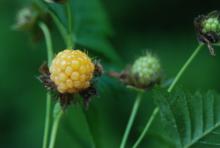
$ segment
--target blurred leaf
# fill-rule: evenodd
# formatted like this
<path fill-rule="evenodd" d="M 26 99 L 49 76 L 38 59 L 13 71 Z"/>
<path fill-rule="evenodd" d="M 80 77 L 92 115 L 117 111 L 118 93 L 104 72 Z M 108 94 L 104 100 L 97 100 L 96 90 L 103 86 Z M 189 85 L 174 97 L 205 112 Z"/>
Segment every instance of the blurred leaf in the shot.
<path fill-rule="evenodd" d="M 184 91 L 179 89 L 172 93 L 157 91 L 156 92 L 155 98 L 160 108 L 162 118 L 166 123 L 167 127 L 171 130 L 170 135 L 175 143 L 176 147 L 181 148 L 181 147 L 185 148 L 194 147 L 204 148 L 213 147 L 220 147 L 220 97 L 216 92 L 210 91 L 203 95 L 201 93 L 197 92 L 193 94 Z"/>
<path fill-rule="evenodd" d="M 110 59 L 117 62 L 120 61 L 118 56 L 108 40 L 108 39 L 112 34 L 112 30 L 109 22 L 108 22 L 106 14 L 99 0 L 72 0 L 73 13 L 74 17 L 75 37 L 77 45 L 78 44 L 84 46 L 104 55 Z"/>
<path fill-rule="evenodd" d="M 95 51 L 95 52 L 103 55 L 107 58 L 115 62 L 120 62 L 120 59 L 117 53 L 112 46 L 109 40 L 109 36 L 110 38 L 112 34 L 112 29 L 109 22 L 108 21 L 106 14 L 99 1 L 99 0 L 71 0 L 73 15 L 73 22 L 74 32 L 73 36 L 75 43 L 76 44 L 91 50 Z M 56 14 L 60 19 L 65 26 L 67 27 L 67 21 L 66 17 L 65 10 L 61 5 L 53 4 L 52 5 L 48 5 Z"/>

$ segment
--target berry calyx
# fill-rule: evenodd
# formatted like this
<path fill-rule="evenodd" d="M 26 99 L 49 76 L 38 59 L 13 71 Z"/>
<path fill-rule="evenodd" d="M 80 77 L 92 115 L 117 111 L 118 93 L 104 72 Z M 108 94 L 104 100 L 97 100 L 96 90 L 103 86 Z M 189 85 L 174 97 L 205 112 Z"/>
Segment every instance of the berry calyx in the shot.
<path fill-rule="evenodd" d="M 158 58 L 154 56 L 150 53 L 145 54 L 147 55 L 138 58 L 134 63 L 131 68 L 131 78 L 133 82 L 136 86 L 147 87 L 147 86 L 153 84 L 151 83 L 156 83 L 160 78 L 161 68 L 160 63 Z"/>
<path fill-rule="evenodd" d="M 75 50 L 67 49 L 66 50 L 59 52 L 53 60 L 51 65 L 49 69 L 50 73 L 50 79 L 54 82 L 57 87 L 57 91 L 61 93 L 76 93 L 86 89 L 90 87 L 90 82 L 93 77 L 93 75 L 95 67 L 90 58 L 87 54 L 79 50 Z"/>

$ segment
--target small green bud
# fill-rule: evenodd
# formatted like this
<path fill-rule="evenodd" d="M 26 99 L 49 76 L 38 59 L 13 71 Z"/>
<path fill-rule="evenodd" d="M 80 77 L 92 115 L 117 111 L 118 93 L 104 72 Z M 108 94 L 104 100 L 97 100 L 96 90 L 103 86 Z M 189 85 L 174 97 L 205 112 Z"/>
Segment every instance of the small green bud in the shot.
<path fill-rule="evenodd" d="M 147 87 L 153 83 L 160 81 L 161 75 L 161 68 L 159 59 L 151 54 L 152 53 L 147 53 L 146 55 L 138 58 L 134 63 L 131 68 L 131 78 L 135 86 L 140 87 Z"/>

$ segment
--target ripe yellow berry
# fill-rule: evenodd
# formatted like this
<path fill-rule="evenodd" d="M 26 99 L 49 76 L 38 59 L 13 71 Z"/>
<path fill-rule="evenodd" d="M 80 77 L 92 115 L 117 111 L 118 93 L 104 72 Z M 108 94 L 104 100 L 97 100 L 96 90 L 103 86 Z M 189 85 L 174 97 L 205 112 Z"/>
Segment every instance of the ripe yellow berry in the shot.
<path fill-rule="evenodd" d="M 66 50 L 59 52 L 53 60 L 49 70 L 50 70 L 51 76 L 50 74 L 50 79 L 56 84 L 57 88 L 57 90 L 61 93 L 75 93 L 87 88 L 90 86 L 90 80 L 91 80 L 93 76 L 94 68 L 95 67 L 90 58 L 83 52 L 79 50 L 74 50 L 66 49 Z"/>

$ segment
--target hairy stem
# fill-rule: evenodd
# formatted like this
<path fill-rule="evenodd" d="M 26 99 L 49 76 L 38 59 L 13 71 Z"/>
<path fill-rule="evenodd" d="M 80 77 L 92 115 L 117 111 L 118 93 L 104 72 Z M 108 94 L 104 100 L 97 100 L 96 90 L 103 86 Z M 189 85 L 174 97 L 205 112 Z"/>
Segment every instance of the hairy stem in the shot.
<path fill-rule="evenodd" d="M 54 148 L 56 138 L 57 132 L 59 126 L 60 120 L 63 114 L 63 111 L 61 110 L 60 109 L 59 114 L 58 112 L 54 118 L 52 129 L 51 134 L 49 148 Z"/>
<path fill-rule="evenodd" d="M 46 148 L 48 143 L 48 137 L 50 126 L 50 118 L 51 102 L 51 96 L 50 92 L 47 92 L 46 103 L 46 110 L 45 121 L 44 130 L 43 141 L 42 148 Z M 52 40 L 50 32 L 46 24 L 42 22 L 41 23 L 40 21 L 39 26 L 41 29 L 45 37 L 45 40 L 47 48 L 47 52 L 48 66 L 50 65 L 53 57 L 53 53 Z"/>
<path fill-rule="evenodd" d="M 204 44 L 199 44 L 198 46 L 191 55 L 185 63 L 181 68 L 175 77 L 174 81 L 172 82 L 167 91 L 170 92 L 171 92 L 177 83 L 180 78 L 191 63 L 195 58 L 196 56 L 202 48 Z M 148 130 L 155 118 L 159 111 L 159 109 L 160 108 L 156 107 L 150 117 L 147 123 L 146 124 L 146 125 L 140 136 L 139 136 L 137 140 L 133 146 L 133 148 L 137 148 L 140 143 L 143 139 Z"/>
<path fill-rule="evenodd" d="M 120 148 L 124 148 L 126 144 L 129 134 L 135 118 L 136 116 L 136 114 L 140 104 L 142 96 L 143 93 L 141 92 L 139 92 L 136 99 L 135 100 L 132 111 L 130 115 L 130 117 L 128 123 L 126 127 L 125 132 L 123 136 L 123 138 L 121 142 Z"/>

